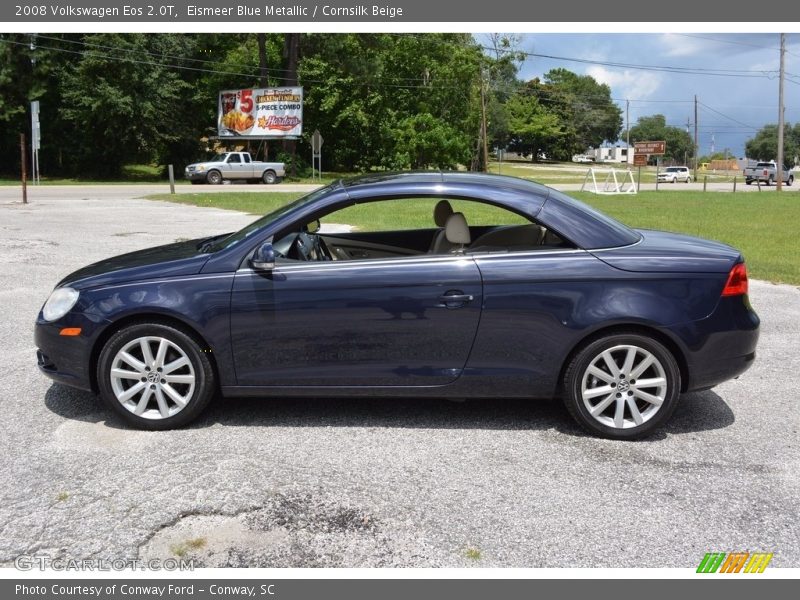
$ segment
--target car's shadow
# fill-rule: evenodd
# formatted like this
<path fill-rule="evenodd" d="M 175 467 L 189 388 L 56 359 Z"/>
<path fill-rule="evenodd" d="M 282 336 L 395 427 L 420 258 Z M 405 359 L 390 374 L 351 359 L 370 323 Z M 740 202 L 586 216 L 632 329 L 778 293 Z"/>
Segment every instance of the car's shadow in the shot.
<path fill-rule="evenodd" d="M 536 430 L 553 429 L 568 435 L 583 437 L 589 436 L 574 423 L 561 402 L 557 400 L 492 399 L 459 402 L 437 399 L 389 399 L 385 398 L 319 399 L 277 398 L 235 399 L 216 397 L 198 420 L 188 428 L 201 428 L 219 424 L 230 427 L 371 427 L 437 429 Z M 664 427 L 646 440 L 657 441 L 671 434 L 681 434 L 725 428 L 735 422 L 734 414 L 726 402 L 712 390 L 683 395 L 673 415 Z M 46 393 L 45 404 L 54 413 L 69 419 L 97 423 L 104 422 L 108 427 L 128 429 L 127 425 L 92 394 L 53 384 Z"/>

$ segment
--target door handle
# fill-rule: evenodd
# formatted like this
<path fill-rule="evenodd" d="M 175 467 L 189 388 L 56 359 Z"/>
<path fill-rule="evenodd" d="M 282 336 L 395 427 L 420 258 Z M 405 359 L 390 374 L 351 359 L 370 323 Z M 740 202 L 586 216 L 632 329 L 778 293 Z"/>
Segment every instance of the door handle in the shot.
<path fill-rule="evenodd" d="M 469 302 L 474 301 L 474 296 L 469 294 L 464 294 L 459 291 L 451 291 L 453 292 L 448 292 L 439 297 L 439 307 L 450 308 L 458 308 Z"/>

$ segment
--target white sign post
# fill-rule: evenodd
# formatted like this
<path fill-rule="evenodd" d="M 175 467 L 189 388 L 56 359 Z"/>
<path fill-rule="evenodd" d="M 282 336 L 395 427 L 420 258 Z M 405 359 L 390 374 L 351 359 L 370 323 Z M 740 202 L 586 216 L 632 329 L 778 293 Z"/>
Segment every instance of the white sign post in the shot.
<path fill-rule="evenodd" d="M 315 167 L 316 167 L 318 179 L 321 179 L 321 150 L 324 140 L 319 131 L 320 130 L 315 130 L 311 138 L 312 154 L 312 178 L 313 180 Z"/>
<path fill-rule="evenodd" d="M 38 152 L 41 144 L 41 134 L 39 116 L 39 101 L 31 101 L 31 178 L 36 186 L 40 183 L 39 160 Z"/>

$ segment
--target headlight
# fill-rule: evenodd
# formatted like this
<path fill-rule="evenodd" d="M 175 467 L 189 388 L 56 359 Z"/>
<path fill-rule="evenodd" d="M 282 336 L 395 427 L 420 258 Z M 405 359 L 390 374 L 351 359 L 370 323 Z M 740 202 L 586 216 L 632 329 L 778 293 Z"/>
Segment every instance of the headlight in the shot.
<path fill-rule="evenodd" d="M 205 170 L 205 166 L 203 165 L 199 165 L 196 167 L 196 171 L 203 171 Z"/>
<path fill-rule="evenodd" d="M 67 287 L 62 287 L 54 290 L 46 302 L 42 311 L 44 319 L 51 322 L 59 319 L 68 313 L 76 303 L 79 296 L 79 292 L 73 288 Z"/>

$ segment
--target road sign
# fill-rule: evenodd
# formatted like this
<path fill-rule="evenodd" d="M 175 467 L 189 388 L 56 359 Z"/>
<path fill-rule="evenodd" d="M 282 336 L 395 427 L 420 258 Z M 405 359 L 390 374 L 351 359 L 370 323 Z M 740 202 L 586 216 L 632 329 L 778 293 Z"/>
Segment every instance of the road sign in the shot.
<path fill-rule="evenodd" d="M 320 130 L 315 130 L 312 135 L 311 142 L 313 152 L 316 154 L 320 153 L 321 147 L 323 144 L 324 140 L 319 131 Z"/>
<path fill-rule="evenodd" d="M 646 154 L 636 154 L 635 152 L 633 159 L 633 166 L 646 166 L 648 158 Z"/>
<path fill-rule="evenodd" d="M 666 141 L 642 141 L 640 142 L 635 142 L 634 145 L 635 154 L 654 155 L 664 155 L 666 148 Z"/>

